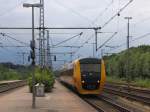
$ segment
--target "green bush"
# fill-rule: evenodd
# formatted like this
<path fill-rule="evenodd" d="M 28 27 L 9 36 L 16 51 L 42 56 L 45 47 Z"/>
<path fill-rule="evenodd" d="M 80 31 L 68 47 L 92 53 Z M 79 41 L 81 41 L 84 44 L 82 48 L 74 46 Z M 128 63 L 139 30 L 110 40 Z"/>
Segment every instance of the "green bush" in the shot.
<path fill-rule="evenodd" d="M 52 90 L 55 80 L 54 76 L 52 71 L 46 68 L 41 69 L 39 68 L 35 68 L 35 81 L 36 85 L 38 83 L 42 84 L 40 83 L 44 84 L 45 88 L 45 92 L 50 92 Z M 28 81 L 30 92 L 32 92 L 32 78 L 33 77 L 29 77 Z M 32 76 L 32 72 L 31 75 Z"/>

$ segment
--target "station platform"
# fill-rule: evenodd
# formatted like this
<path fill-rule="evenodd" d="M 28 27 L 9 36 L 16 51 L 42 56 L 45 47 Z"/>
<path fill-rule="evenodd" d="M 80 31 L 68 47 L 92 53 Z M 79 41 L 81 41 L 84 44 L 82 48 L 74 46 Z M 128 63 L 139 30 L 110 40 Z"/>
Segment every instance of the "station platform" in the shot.
<path fill-rule="evenodd" d="M 0 112 L 97 112 L 96 110 L 69 90 L 62 85 L 58 82 L 56 81 L 53 91 L 51 93 L 47 93 L 45 97 L 37 97 L 36 100 L 36 108 L 34 109 L 33 110 L 31 106 L 32 104 L 32 95 L 29 91 L 27 86 L 23 87 L 17 89 L 2 95 L 0 95 Z"/>
<path fill-rule="evenodd" d="M 9 80 L 11 81 L 7 80 L 9 81 L 0 81 L 0 84 L 13 83 L 11 82 L 22 81 L 20 80 Z"/>

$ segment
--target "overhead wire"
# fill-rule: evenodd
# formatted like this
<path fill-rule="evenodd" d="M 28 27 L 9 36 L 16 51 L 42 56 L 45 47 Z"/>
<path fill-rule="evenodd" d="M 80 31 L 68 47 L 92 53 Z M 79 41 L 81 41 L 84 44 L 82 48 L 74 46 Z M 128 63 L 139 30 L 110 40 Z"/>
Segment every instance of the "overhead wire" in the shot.
<path fill-rule="evenodd" d="M 98 51 L 100 48 L 101 48 L 109 41 L 118 33 L 116 32 L 106 40 L 102 45 L 97 48 Z"/>
<path fill-rule="evenodd" d="M 105 23 L 104 24 L 102 27 L 103 29 L 108 23 L 109 25 L 109 21 L 110 23 L 119 13 L 120 15 L 120 11 L 121 12 L 134 0 L 131 0 L 123 7 L 112 17 Z M 105 10 L 108 10 L 106 6 Z M 86 43 L 88 41 L 85 41 L 85 45 Z M 88 39 L 89 41 L 89 38 Z M 80 49 L 80 48 L 79 47 L 79 49 Z"/>
<path fill-rule="evenodd" d="M 110 7 L 112 5 L 113 1 L 112 1 L 104 8 L 105 9 L 101 11 L 98 15 L 93 21 L 92 23 L 94 23 L 98 21 L 99 17 L 103 15 Z"/>
<path fill-rule="evenodd" d="M 75 44 L 76 45 L 79 41 L 81 38 L 81 36 L 76 37 L 78 38 L 73 42 L 73 46 Z"/>
<path fill-rule="evenodd" d="M 16 49 L 14 50 L 8 48 L 18 48 L 21 52 L 24 51 L 21 48 L 23 47 L 29 47 L 29 46 L 19 46 L 19 45 L 14 45 L 15 44 L 10 41 L 10 38 L 6 38 L 7 39 L 7 42 L 11 43 L 9 45 L 3 45 L 3 44 L 0 45 L 0 48 L 5 49 L 5 51 L 7 51 L 7 53 L 11 53 L 11 55 L 15 56 L 14 54 L 17 54 L 17 52 Z M 1 36 L 4 36 L 4 35 L 1 35 Z M 6 36 L 5 37 L 6 37 Z M 10 54 L 9 55 L 10 55 Z"/>
<path fill-rule="evenodd" d="M 63 45 L 65 46 L 58 46 L 54 47 L 50 46 L 53 48 L 58 48 L 63 47 L 67 48 L 65 47 L 72 48 L 79 48 L 83 46 L 71 46 L 65 45 L 67 46 Z"/>
<path fill-rule="evenodd" d="M 95 24 L 100 16 L 102 16 L 104 12 L 106 12 L 112 4 L 113 2 L 113 0 L 107 5 L 109 6 L 106 6 L 106 8 L 98 14 L 98 16 L 94 19 L 95 20 L 91 22 L 94 24 Z M 87 42 L 88 44 L 88 42 L 91 38 L 92 37 L 95 35 L 93 33 L 81 46 L 83 47 Z M 76 52 L 77 52 L 81 49 L 79 47 L 79 50 L 78 48 Z"/>
<path fill-rule="evenodd" d="M 120 14 L 129 4 L 133 2 L 133 0 L 131 0 L 126 4 L 114 15 L 100 27 L 103 28 L 111 22 L 116 16 L 120 16 Z"/>
<path fill-rule="evenodd" d="M 7 37 L 6 39 L 7 39 L 7 41 L 9 41 L 9 43 L 11 43 L 12 44 L 12 46 L 11 45 L 6 45 L 4 46 L 4 45 L 0 45 L 0 47 L 10 52 L 12 52 L 14 54 L 15 53 L 16 54 L 17 52 L 16 53 L 13 51 L 12 50 L 8 49 L 8 47 L 11 47 L 12 48 L 12 47 L 15 47 L 20 49 L 20 51 L 24 51 L 21 49 L 22 47 L 30 47 L 28 43 L 26 43 L 14 38 L 14 37 L 10 36 L 11 35 L 5 34 L 5 33 L 0 33 L 1 36 L 3 36 L 3 37 Z M 19 45 L 14 45 L 9 39 L 11 39 L 17 41 L 19 43 L 26 45 L 26 46 L 19 46 Z M 8 38 L 10 38 L 8 39 Z"/>
<path fill-rule="evenodd" d="M 137 22 L 132 24 L 132 25 L 136 25 L 144 21 L 150 20 L 149 19 L 149 18 L 145 18 Z M 119 19 L 118 19 L 117 30 L 117 32 L 119 32 L 124 29 L 124 27 L 119 30 L 119 25 L 118 27 L 119 23 Z M 120 0 L 119 0 L 118 7 L 120 7 Z M 119 18 L 119 16 L 117 17 Z M 131 0 L 131 2 L 132 2 L 132 1 Z"/>
<path fill-rule="evenodd" d="M 14 38 L 14 37 L 8 35 L 4 33 L 0 33 L 0 35 L 7 37 L 20 43 L 25 45 L 29 45 L 29 44 L 19 40 Z"/>
<path fill-rule="evenodd" d="M 58 0 L 57 0 L 57 3 L 61 4 L 61 5 L 63 5 L 63 7 L 67 8 L 68 9 L 71 10 L 74 13 L 81 17 L 84 18 L 89 21 L 89 19 L 84 17 L 84 16 L 82 16 L 80 13 L 78 13 L 71 8 L 64 6 L 62 3 L 58 2 Z M 97 16 L 97 18 L 96 17 L 94 22 L 92 22 L 92 24 L 95 24 L 95 22 L 97 19 L 102 14 L 102 12 L 99 14 L 99 16 Z M 112 3 L 112 2 L 108 5 L 109 6 L 104 9 L 105 12 L 108 9 L 108 7 L 110 7 Z M 56 2 L 56 1 L 55 1 Z M 104 12 L 103 12 L 104 13 Z M 91 22 L 91 21 L 90 22 Z M 89 40 L 89 39 L 88 39 Z"/>
<path fill-rule="evenodd" d="M 3 16 L 13 11 L 17 8 L 18 8 L 18 6 L 22 5 L 23 1 L 24 2 L 28 0 L 24 0 L 22 1 L 15 6 L 9 9 L 2 13 L 0 13 L 0 16 Z M 13 51 L 6 49 L 8 48 L 2 48 L 10 52 L 11 52 Z"/>
<path fill-rule="evenodd" d="M 116 11 L 118 12 L 114 15 L 107 21 L 100 27 L 103 28 L 111 22 L 116 16 L 120 16 L 120 14 L 129 4 L 133 2 L 133 0 L 130 0 L 129 2 L 125 4 L 122 8 L 119 9 L 119 11 Z M 104 46 L 107 42 L 111 40 L 117 33 L 116 31 L 112 36 L 105 41 L 101 46 L 97 48 L 97 50 Z M 117 29 L 118 31 L 118 28 Z"/>
<path fill-rule="evenodd" d="M 9 42 L 10 43 L 12 44 L 12 47 L 15 46 L 17 45 L 13 45 L 15 44 L 8 39 L 10 38 L 6 38 Z M 22 51 L 23 50 L 19 47 L 15 47 L 18 48 Z M 2 46 L 5 47 L 9 47 L 10 46 L 11 48 L 10 44 L 9 46 Z"/>
<path fill-rule="evenodd" d="M 135 38 L 131 41 L 136 41 L 140 39 L 144 38 L 150 35 L 150 33 L 147 33 L 143 35 Z"/>
<path fill-rule="evenodd" d="M 22 1 L 13 7 L 9 9 L 2 13 L 0 13 L 0 16 L 3 16 L 13 11 L 17 8 L 19 8 L 17 7 L 21 5 L 26 1 L 28 0 L 24 0 Z"/>
<path fill-rule="evenodd" d="M 93 33 L 90 37 L 89 35 L 89 39 L 88 37 L 87 40 L 83 43 L 81 45 L 82 47 L 77 49 L 74 54 L 75 54 L 83 47 L 84 47 L 85 44 L 89 42 L 88 41 L 95 35 Z"/>
<path fill-rule="evenodd" d="M 141 20 L 131 24 L 132 26 L 137 27 L 135 26 L 146 21 L 150 20 L 150 17 L 146 18 L 145 18 Z M 124 31 L 124 27 L 126 26 L 123 26 L 123 27 L 119 29 L 118 27 L 118 32 L 120 32 Z"/>
<path fill-rule="evenodd" d="M 104 14 L 104 12 L 106 12 L 112 4 L 113 2 L 113 0 L 107 5 L 109 6 L 106 6 L 106 8 L 98 14 L 98 16 L 94 19 L 95 20 L 91 22 L 93 23 L 94 25 L 96 21 L 97 23 L 98 18 Z M 81 46 L 84 46 L 87 42 L 88 44 L 88 40 L 89 41 L 91 37 L 93 37 L 93 33 L 92 36 L 89 37 Z M 80 48 L 76 51 L 77 52 Z"/>
<path fill-rule="evenodd" d="M 14 52 L 6 47 L 4 47 L 0 45 L 0 48 L 5 49 L 4 51 L 9 51 L 6 53 L 10 53 L 10 51 L 13 55 L 14 53 Z"/>
<path fill-rule="evenodd" d="M 13 37 L 9 35 L 7 35 L 4 33 L 0 33 L 1 34 L 4 36 L 6 36 L 11 39 L 16 41 L 21 44 L 23 44 L 30 47 L 30 44 L 17 39 L 16 39 Z M 38 50 L 40 48 L 35 47 L 35 50 Z"/>
<path fill-rule="evenodd" d="M 88 22 L 91 22 L 89 23 L 93 24 L 91 20 L 87 17 L 83 16 L 83 15 L 76 11 L 72 8 L 62 3 L 58 0 L 53 0 L 54 2 L 67 9 L 73 13 L 77 15 L 82 18 Z"/>
<path fill-rule="evenodd" d="M 13 45 L 12 46 L 10 45 L 0 45 L 0 47 L 14 47 L 18 48 L 25 47 L 30 47 L 28 46 L 23 46 L 15 45 L 17 46 Z"/>
<path fill-rule="evenodd" d="M 78 36 L 80 36 L 84 33 L 82 31 L 81 33 L 76 35 L 72 37 L 62 41 L 52 46 L 57 46 L 66 42 L 69 41 L 74 38 Z"/>
<path fill-rule="evenodd" d="M 147 33 L 143 35 L 135 38 L 132 40 L 130 40 L 130 42 L 139 40 L 140 39 L 144 38 L 150 35 L 150 33 Z M 124 43 L 123 43 L 112 49 L 113 50 L 115 50 L 127 44 L 126 43 L 125 41 Z"/>
<path fill-rule="evenodd" d="M 120 8 L 118 12 L 107 21 L 100 27 L 103 28 L 111 22 L 116 16 L 120 16 L 120 14 L 129 4 L 133 2 L 133 0 L 130 0 L 130 1 L 121 8 Z M 106 43 L 114 37 L 117 33 L 115 31 L 115 34 L 106 41 Z M 104 43 L 105 43 L 105 42 L 104 41 Z M 101 46 L 100 45 L 100 47 L 101 47 Z"/>

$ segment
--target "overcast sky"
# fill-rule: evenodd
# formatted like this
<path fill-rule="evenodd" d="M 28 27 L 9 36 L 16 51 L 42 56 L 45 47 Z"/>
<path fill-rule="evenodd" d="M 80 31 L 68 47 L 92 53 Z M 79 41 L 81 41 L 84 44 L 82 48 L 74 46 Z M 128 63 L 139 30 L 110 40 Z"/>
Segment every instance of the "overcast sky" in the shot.
<path fill-rule="evenodd" d="M 45 0 L 45 26 L 50 27 L 94 27 L 103 25 L 114 15 L 131 0 Z M 123 18 L 130 15 L 133 19 L 130 22 L 130 33 L 132 37 L 130 38 L 131 42 L 131 46 L 136 46 L 145 44 L 149 44 L 150 42 L 149 36 L 144 37 L 139 39 L 135 39 L 141 36 L 149 33 L 150 25 L 150 0 L 132 0 L 134 1 L 130 4 L 121 12 L 119 17 L 115 17 L 110 23 L 101 30 L 103 32 L 117 32 L 117 34 L 106 44 L 112 46 L 117 46 L 121 45 L 123 46 L 113 50 L 113 49 L 103 47 L 105 50 L 105 52 L 118 52 L 126 48 L 125 41 L 126 43 L 127 27 L 127 21 Z M 40 0 L 0 0 L 0 8 L 1 6 L 0 15 L 0 26 L 7 27 L 17 27 L 22 26 L 27 27 L 31 27 L 31 8 L 23 8 L 22 5 L 24 2 L 29 3 L 38 3 Z M 71 48 L 73 49 L 67 48 L 58 48 L 52 49 L 52 52 L 57 52 L 59 51 L 64 52 L 77 51 L 73 58 L 74 59 L 79 56 L 86 57 L 93 56 L 93 47 L 92 43 L 94 42 L 94 30 L 50 30 L 50 36 L 54 45 L 68 38 L 83 32 L 83 35 L 80 37 L 78 36 L 70 41 L 61 45 L 76 45 L 80 46 L 89 38 L 88 44 L 83 44 L 85 45 L 81 49 Z M 10 61 L 12 62 L 22 64 L 22 56 L 16 52 L 29 52 L 30 48 L 6 48 L 2 47 L 4 48 L 0 48 L 1 53 L 0 54 L 0 62 L 6 62 Z M 31 31 L 19 30 L 0 30 L 10 36 L 27 43 L 29 43 L 31 39 Z M 0 42 L 3 46 L 12 45 L 10 46 L 17 45 L 23 45 L 9 38 L 0 35 Z M 113 33 L 102 33 L 98 35 L 98 46 L 102 45 Z M 35 10 L 35 26 L 39 26 L 39 10 L 37 7 Z M 67 55 L 59 55 L 57 59 L 64 60 L 71 60 L 71 57 Z M 94 55 L 99 58 L 101 49 Z M 58 65 L 64 62 L 58 62 L 54 64 Z M 60 34 L 61 33 L 72 33 L 70 34 Z M 38 38 L 37 32 L 36 30 L 36 38 Z M 59 34 L 54 34 L 58 32 Z M 137 41 L 132 41 L 135 40 Z M 26 60 L 27 62 L 27 57 Z"/>

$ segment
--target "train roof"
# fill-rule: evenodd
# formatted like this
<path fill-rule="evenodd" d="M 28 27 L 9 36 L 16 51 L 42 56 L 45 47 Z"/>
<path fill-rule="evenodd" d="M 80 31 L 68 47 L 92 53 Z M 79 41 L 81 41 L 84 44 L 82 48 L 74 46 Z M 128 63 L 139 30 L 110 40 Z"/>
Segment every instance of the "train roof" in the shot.
<path fill-rule="evenodd" d="M 77 59 L 75 60 L 71 63 L 66 63 L 62 68 L 62 70 L 70 69 L 73 68 L 74 63 L 78 62 L 79 60 L 80 64 L 89 64 L 90 63 L 95 64 L 99 64 L 101 61 L 101 59 L 97 58 L 80 58 L 82 59 Z"/>
<path fill-rule="evenodd" d="M 100 63 L 101 59 L 97 58 L 81 58 L 83 59 L 79 59 L 79 62 L 82 64 L 86 64 L 90 63 L 95 64 Z"/>

